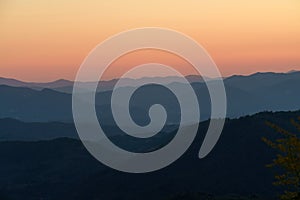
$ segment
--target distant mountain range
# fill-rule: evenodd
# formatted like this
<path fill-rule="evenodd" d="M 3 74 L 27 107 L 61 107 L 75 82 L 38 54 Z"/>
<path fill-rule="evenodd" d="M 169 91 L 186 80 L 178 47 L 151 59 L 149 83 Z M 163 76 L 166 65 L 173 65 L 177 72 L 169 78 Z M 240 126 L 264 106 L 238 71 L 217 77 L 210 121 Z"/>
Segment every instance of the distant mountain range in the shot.
<path fill-rule="evenodd" d="M 195 141 L 185 154 L 176 162 L 164 169 L 150 174 L 130 174 L 118 172 L 103 165 L 94 159 L 86 150 L 78 138 L 72 118 L 71 102 L 72 98 L 71 93 L 73 82 L 61 80 L 50 83 L 26 83 L 10 79 L 1 79 L 0 92 L 0 199 L 12 200 L 17 199 L 31 200 L 46 199 L 79 199 L 122 199 L 126 200 L 143 199 L 147 200 L 158 199 L 166 200 L 173 199 L 194 199 L 192 198 L 181 198 L 182 194 L 209 193 L 202 198 L 214 199 L 212 196 L 234 194 L 247 196 L 251 199 L 256 199 L 256 194 L 264 199 L 272 199 L 281 189 L 272 185 L 274 178 L 274 171 L 266 168 L 266 164 L 270 163 L 276 154 L 272 149 L 262 142 L 261 138 L 266 137 L 274 140 L 280 136 L 274 130 L 266 126 L 265 122 L 269 121 L 291 131 L 295 131 L 290 124 L 290 120 L 300 116 L 300 72 L 290 72 L 288 73 L 258 73 L 248 76 L 232 76 L 224 79 L 228 102 L 228 117 L 237 119 L 227 119 L 221 136 L 215 148 L 205 159 L 199 159 L 197 155 L 208 126 L 210 110 L 210 100 L 207 88 L 203 80 L 198 77 L 190 77 L 191 84 L 199 100 L 202 120 Z M 107 81 L 104 88 L 98 90 L 96 97 L 96 108 L 98 116 L 105 132 L 113 143 L 124 149 L 136 152 L 146 152 L 155 150 L 168 143 L 176 133 L 180 119 L 180 112 L 178 103 L 172 94 L 165 88 L 152 84 L 139 88 L 132 98 L 130 108 L 132 117 L 138 124 L 143 125 L 149 123 L 148 112 L 149 106 L 158 103 L 162 104 L 168 113 L 167 124 L 159 134 L 153 137 L 145 139 L 137 139 L 128 137 L 116 126 L 110 109 L 111 89 L 117 80 Z M 183 83 L 176 77 L 163 79 L 171 86 L 176 85 L 184 95 L 189 96 L 183 88 Z M 148 78 L 138 80 L 130 79 L 129 84 L 117 89 L 125 91 Z M 226 199 L 240 199 L 234 196 Z M 87 88 L 89 83 L 83 83 Z"/>
<path fill-rule="evenodd" d="M 300 107 L 300 72 L 291 72 L 289 73 L 258 73 L 248 76 L 233 76 L 229 77 L 224 80 L 228 103 L 228 117 L 233 118 L 252 114 L 263 111 L 281 111 L 298 110 Z M 57 88 L 68 87 L 72 87 L 73 82 L 62 80 L 50 83 L 26 83 L 27 86 L 22 82 L 14 80 L 1 79 L 1 83 L 6 85 L 0 85 L 0 118 L 12 118 L 28 122 L 44 122 L 53 121 L 72 122 L 71 95 L 67 92 L 57 91 Z M 130 106 L 133 118 L 140 124 L 147 124 L 149 121 L 147 107 L 155 103 L 160 103 L 165 106 L 169 115 L 168 124 L 177 124 L 180 119 L 180 112 L 176 99 L 165 90 L 154 85 L 149 85 L 137 91 Z M 96 109 L 103 123 L 109 125 L 115 125 L 110 108 L 111 90 L 98 92 L 96 99 Z M 201 115 L 202 120 L 208 119 L 210 115 L 210 100 L 207 88 L 204 82 L 199 78 L 197 82 L 194 76 L 192 86 L 196 93 L 200 103 Z M 168 76 L 165 81 L 169 84 L 181 88 L 184 83 L 176 82 Z M 125 92 L 133 85 L 119 88 Z M 112 80 L 106 84 L 110 86 L 117 80 Z M 186 91 L 182 88 L 181 92 L 184 96 Z M 53 89 L 47 89 L 43 87 L 50 87 Z M 121 107 L 127 105 L 116 105 Z M 32 88 L 40 88 L 38 90 Z"/>
<path fill-rule="evenodd" d="M 46 83 L 30 82 L 25 82 L 14 79 L 6 78 L 1 77 L 0 80 L 0 85 L 4 85 L 16 87 L 25 87 L 35 89 L 52 88 L 58 88 L 62 87 L 69 86 L 73 85 L 73 82 L 71 81 L 66 80 L 62 79 L 51 82 Z"/>
<path fill-rule="evenodd" d="M 62 79 L 51 82 L 42 83 L 38 82 L 28 82 L 20 81 L 15 79 L 7 78 L 0 77 L 0 85 L 5 85 L 15 87 L 24 87 L 33 89 L 38 90 L 47 89 L 51 89 L 62 92 L 71 93 L 72 91 L 74 82 L 69 80 Z M 144 77 L 139 79 L 123 78 L 122 80 L 124 84 L 122 86 L 124 87 L 129 86 L 133 87 L 138 85 L 142 83 L 146 83 L 150 80 L 156 82 L 161 82 L 165 84 L 168 84 L 174 82 L 183 82 L 183 77 L 169 76 L 167 77 Z M 98 92 L 112 90 L 117 82 L 120 80 L 118 79 L 111 79 L 113 80 L 101 81 L 98 83 L 102 86 L 98 88 Z M 189 82 L 203 82 L 203 77 L 194 75 L 190 75 L 185 77 Z M 88 91 L 88 89 L 92 83 L 93 84 L 96 82 L 79 82 L 82 86 L 82 88 L 86 88 Z"/>
<path fill-rule="evenodd" d="M 292 70 L 286 73 L 260 72 L 250 75 L 235 75 L 228 77 L 224 77 L 225 82 L 238 86 L 235 82 L 245 81 L 242 89 L 250 88 L 253 87 L 258 86 L 261 84 L 270 86 L 283 81 L 292 79 L 296 79 L 300 77 L 300 71 Z M 69 80 L 61 79 L 55 81 L 49 82 L 27 82 L 16 80 L 16 79 L 0 77 L 0 85 L 5 85 L 15 87 L 24 87 L 33 89 L 38 90 L 47 89 L 51 89 L 57 91 L 68 93 L 72 93 L 74 82 Z M 176 83 L 183 83 L 183 79 L 184 77 L 168 76 L 166 77 L 145 77 L 137 79 L 127 78 L 122 79 L 123 84 L 122 87 L 134 87 L 143 83 L 147 83 L 149 81 L 157 82 L 161 82 L 165 84 Z M 112 90 L 119 79 L 113 79 L 99 82 L 98 92 Z M 184 78 L 191 83 L 200 83 L 205 80 L 200 76 L 194 75 L 190 75 L 185 77 Z M 82 88 L 89 88 L 91 84 L 93 84 L 96 82 L 79 82 L 82 84 Z M 206 77 L 207 80 L 213 80 L 215 79 Z M 248 81 L 252 82 L 249 85 Z M 279 80 L 276 79 L 279 78 Z"/>

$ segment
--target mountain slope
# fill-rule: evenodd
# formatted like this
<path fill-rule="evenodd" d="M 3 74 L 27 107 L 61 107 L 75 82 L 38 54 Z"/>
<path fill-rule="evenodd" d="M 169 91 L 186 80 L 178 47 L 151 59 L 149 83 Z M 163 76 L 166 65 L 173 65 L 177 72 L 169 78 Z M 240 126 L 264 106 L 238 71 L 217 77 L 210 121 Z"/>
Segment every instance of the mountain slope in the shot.
<path fill-rule="evenodd" d="M 291 73 L 280 74 L 272 73 L 259 73 L 248 76 L 235 76 L 225 79 L 224 82 L 227 95 L 227 117 L 233 118 L 264 111 L 279 111 L 298 110 L 300 107 L 300 72 L 295 72 Z M 15 118 L 23 121 L 40 122 L 57 121 L 72 122 L 72 97 L 70 93 L 60 92 L 50 89 L 43 89 L 39 91 L 33 89 L 21 87 L 13 87 L 4 85 L 0 85 L 0 118 Z M 148 85 L 138 89 L 131 101 L 130 107 L 132 116 L 139 124 L 149 124 L 148 109 L 151 104 L 159 103 L 165 106 L 169 115 L 168 122 L 170 124 L 178 123 L 180 119 L 180 111 L 175 97 L 167 89 L 153 85 Z M 103 118 L 103 123 L 113 125 L 114 122 L 110 108 L 110 103 L 112 91 L 98 92 L 96 98 L 96 109 L 98 113 Z M 199 100 L 201 113 L 201 120 L 205 120 L 209 118 L 211 109 L 209 93 L 204 82 L 192 82 L 192 86 Z M 188 96 L 182 82 L 173 82 L 167 85 L 177 87 L 183 96 Z M 122 87 L 117 89 L 126 93 L 130 87 Z M 121 104 L 116 106 L 123 107 L 128 105 Z M 187 121 L 192 121 L 192 118 Z"/>
<path fill-rule="evenodd" d="M 256 194 L 265 198 L 262 199 L 270 199 L 279 192 L 279 188 L 272 185 L 274 171 L 269 169 L 264 166 L 271 162 L 276 153 L 261 141 L 261 137 L 276 139 L 279 135 L 265 125 L 265 121 L 270 121 L 288 129 L 293 130 L 290 125 L 290 119 L 300 116 L 300 111 L 296 112 L 262 113 L 251 116 L 226 121 L 225 127 L 220 139 L 213 151 L 204 160 L 197 157 L 208 122 L 201 123 L 199 131 L 195 141 L 183 157 L 168 167 L 157 172 L 145 174 L 130 174 L 118 172 L 107 167 L 98 162 L 85 150 L 80 141 L 63 138 L 49 141 L 29 142 L 0 142 L 0 155 L 1 159 L 0 172 L 0 193 L 12 199 L 34 200 L 39 199 L 73 199 L 102 199 L 111 200 L 115 199 L 132 200 L 143 199 L 147 200 L 156 199 L 167 199 L 178 194 L 201 192 L 217 195 L 237 194 L 247 196 Z"/>

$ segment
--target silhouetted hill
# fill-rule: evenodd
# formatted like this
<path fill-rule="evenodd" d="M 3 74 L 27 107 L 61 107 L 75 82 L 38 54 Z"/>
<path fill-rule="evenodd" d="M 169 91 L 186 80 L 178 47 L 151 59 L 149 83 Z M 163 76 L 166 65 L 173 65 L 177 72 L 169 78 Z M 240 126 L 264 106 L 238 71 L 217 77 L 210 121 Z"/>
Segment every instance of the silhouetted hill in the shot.
<path fill-rule="evenodd" d="M 15 79 L 7 78 L 0 77 L 0 85 L 5 85 L 15 87 L 25 87 L 33 89 L 40 90 L 47 88 L 55 90 L 61 92 L 71 93 L 72 91 L 74 82 L 69 80 L 61 79 L 55 81 L 49 82 L 28 82 L 20 81 Z M 139 79 L 123 78 L 124 85 L 122 86 L 136 86 L 137 84 L 146 82 L 150 80 L 152 81 L 156 81 L 163 82 L 166 84 L 174 82 L 182 82 L 182 77 L 169 76 L 167 77 L 144 77 Z M 106 80 L 100 81 L 101 85 L 101 88 L 99 88 L 99 92 L 102 91 L 112 90 L 119 79 L 114 79 L 110 80 Z M 201 76 L 193 75 L 188 75 L 190 76 L 186 76 L 186 79 L 191 82 L 202 82 L 203 80 Z M 86 88 L 88 89 L 93 82 L 82 82 L 82 88 Z"/>
<path fill-rule="evenodd" d="M 265 125 L 265 121 L 271 121 L 287 129 L 292 130 L 289 122 L 291 118 L 295 118 L 300 115 L 300 111 L 295 112 L 280 112 L 276 113 L 266 112 L 226 121 L 225 127 L 219 141 L 213 151 L 204 159 L 198 159 L 198 152 L 208 125 L 207 121 L 200 124 L 199 132 L 194 142 L 187 152 L 177 161 L 168 167 L 156 172 L 145 174 L 130 174 L 118 172 L 107 167 L 98 162 L 89 154 L 79 140 L 63 138 L 47 141 L 25 142 L 0 142 L 0 155 L 1 159 L 0 172 L 0 193 L 7 198 L 29 200 L 42 199 L 71 200 L 82 199 L 103 199 L 108 200 L 117 199 L 128 200 L 177 199 L 195 199 L 193 194 L 199 194 L 204 197 L 221 196 L 231 194 L 245 196 L 254 199 L 255 195 L 261 196 L 265 199 L 270 199 L 279 192 L 279 188 L 272 185 L 273 177 L 273 171 L 264 167 L 275 157 L 275 152 L 260 140 L 264 137 L 274 139 L 279 136 L 275 131 Z M 43 127 L 40 134 L 43 134 Z M 140 148 L 150 148 L 144 146 Z M 226 199 L 234 199 L 229 197 Z"/>
<path fill-rule="evenodd" d="M 5 85 L 17 87 L 26 87 L 34 89 L 54 88 L 56 88 L 68 86 L 72 86 L 73 84 L 73 82 L 68 80 L 61 79 L 51 82 L 42 83 L 34 82 L 26 82 L 20 81 L 15 79 L 7 78 L 0 77 L 0 85 Z"/>
<path fill-rule="evenodd" d="M 71 108 L 71 96 L 64 93 L 62 93 L 48 89 L 44 89 L 40 91 L 37 91 L 29 88 L 17 87 L 13 87 L 2 85 L 0 87 L 1 98 L 0 101 L 0 118 L 12 118 L 19 119 L 25 121 L 34 121 L 38 122 L 45 121 L 71 121 L 72 117 Z"/>
<path fill-rule="evenodd" d="M 299 81 L 300 79 L 300 71 L 295 71 L 297 72 L 287 73 L 276 73 L 272 72 L 258 73 L 253 74 L 248 76 L 236 75 L 229 77 L 225 79 L 225 84 L 229 86 L 235 87 L 246 91 L 253 91 L 261 88 L 265 88 L 278 85 L 279 84 L 288 80 L 291 81 Z"/>
<path fill-rule="evenodd" d="M 78 138 L 74 124 L 69 123 L 55 122 L 42 123 L 36 122 L 27 123 L 13 119 L 0 119 L 0 141 L 6 141 L 10 140 L 19 141 L 27 141 L 44 140 L 48 140 L 63 137 Z"/>
<path fill-rule="evenodd" d="M 227 95 L 227 101 L 228 108 L 227 117 L 234 118 L 263 111 L 281 111 L 298 110 L 300 107 L 300 72 L 294 72 L 290 73 L 259 73 L 248 76 L 233 76 L 224 80 L 225 87 Z M 19 120 L 36 122 L 59 121 L 72 122 L 71 98 L 71 94 L 60 92 L 50 89 L 43 89 L 39 91 L 27 88 L 0 85 L 0 91 L 1 95 L 0 104 L 0 118 L 14 118 Z M 160 103 L 166 107 L 169 115 L 168 124 L 178 123 L 180 116 L 177 102 L 173 95 L 170 95 L 166 89 L 160 88 L 154 85 L 149 85 L 141 88 L 136 92 L 132 101 L 131 108 L 132 114 L 136 120 L 143 124 L 149 122 L 147 106 L 153 103 Z M 200 80 L 192 83 L 194 89 L 200 102 L 201 116 L 202 121 L 208 119 L 210 115 L 210 99 L 206 85 Z M 104 124 L 114 125 L 110 107 L 111 91 L 105 91 L 97 94 L 96 102 L 98 114 L 102 114 Z M 168 86 L 177 87 L 184 96 L 188 95 L 184 89 L 183 83 L 177 82 L 171 82 Z M 126 92 L 130 87 L 123 87 L 118 89 Z M 114 80 L 106 83 L 110 85 Z M 195 80 L 195 76 L 189 78 Z M 116 105 L 121 107 L 127 105 Z"/>
<path fill-rule="evenodd" d="M 33 141 L 46 140 L 50 140 L 63 137 L 69 138 L 73 138 L 78 139 L 78 135 L 75 127 L 73 123 L 53 122 L 24 122 L 17 120 L 9 118 L 0 119 L 0 141 Z M 103 129 L 107 132 L 109 137 L 113 137 L 114 136 L 123 134 L 120 129 L 114 126 L 103 126 Z M 169 132 L 174 130 L 177 126 L 167 126 L 163 131 Z"/>
<path fill-rule="evenodd" d="M 261 72 L 249 75 L 235 75 L 228 77 L 223 78 L 228 85 L 228 86 L 232 86 L 241 87 L 240 89 L 247 90 L 257 89 L 261 86 L 269 86 L 292 79 L 295 80 L 300 78 L 300 71 L 292 70 L 286 73 Z M 0 77 L 0 85 L 4 85 L 16 87 L 25 87 L 33 89 L 41 90 L 47 88 L 55 90 L 60 92 L 71 93 L 72 91 L 74 82 L 69 80 L 61 79 L 55 81 L 49 82 L 27 82 L 16 80 L 16 79 Z M 162 82 L 168 84 L 175 82 L 182 83 L 182 78 L 174 76 L 169 76 L 165 77 L 145 77 L 137 79 L 128 78 L 124 78 L 123 81 L 124 85 L 121 86 L 126 87 L 134 87 L 140 83 L 144 83 L 150 80 L 153 81 Z M 115 85 L 119 79 L 113 79 L 111 80 L 104 80 L 100 81 L 101 87 L 98 88 L 98 92 L 112 90 Z M 199 83 L 203 82 L 203 77 L 196 75 L 189 75 L 185 77 L 189 82 L 194 83 Z M 82 88 L 86 88 L 88 89 L 93 82 L 81 82 Z M 209 80 L 213 80 L 215 79 L 207 78 Z"/>

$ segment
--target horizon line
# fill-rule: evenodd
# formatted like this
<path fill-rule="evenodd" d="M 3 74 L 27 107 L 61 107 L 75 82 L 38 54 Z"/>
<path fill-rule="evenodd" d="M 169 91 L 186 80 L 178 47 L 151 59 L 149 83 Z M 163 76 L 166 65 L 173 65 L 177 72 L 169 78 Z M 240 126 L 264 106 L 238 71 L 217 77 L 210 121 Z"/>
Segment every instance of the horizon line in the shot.
<path fill-rule="evenodd" d="M 257 71 L 249 73 L 241 74 L 233 74 L 226 76 L 222 76 L 223 79 L 229 78 L 235 76 L 250 76 L 258 74 L 265 74 L 269 73 L 280 74 L 284 74 L 295 73 L 300 72 L 300 70 L 290 69 L 292 70 L 284 71 Z M 25 83 L 43 83 L 52 83 L 60 81 L 64 81 L 73 82 L 76 80 L 73 80 L 65 78 L 61 78 L 55 79 L 51 81 L 32 81 L 24 80 L 14 77 L 8 77 L 0 76 L 0 80 L 2 77 L 2 79 L 13 80 Z M 138 78 L 133 78 L 135 77 L 129 78 L 125 78 L 123 79 L 138 80 L 150 78 L 171 78 L 171 77 L 175 78 L 179 78 L 182 76 L 173 76 L 169 75 L 171 76 L 145 76 Z M 101 80 L 100 81 L 104 82 L 108 82 L 121 79 L 122 77 L 118 78 L 116 78 Z M 189 74 L 181 77 L 189 77 L 194 76 L 198 77 L 202 77 L 204 76 L 193 74 Z M 94 80 L 88 80 L 83 82 L 99 82 L 99 79 L 98 81 Z M 207 77 L 205 78 L 212 79 L 216 79 L 220 77 Z"/>

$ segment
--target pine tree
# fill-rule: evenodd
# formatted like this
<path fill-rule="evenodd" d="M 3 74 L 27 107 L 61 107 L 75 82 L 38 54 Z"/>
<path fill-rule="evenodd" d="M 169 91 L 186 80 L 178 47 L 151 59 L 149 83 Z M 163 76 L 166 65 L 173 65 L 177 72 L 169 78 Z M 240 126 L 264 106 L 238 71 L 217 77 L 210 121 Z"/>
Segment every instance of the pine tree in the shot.
<path fill-rule="evenodd" d="M 298 130 L 298 134 L 290 132 L 274 124 L 267 122 L 267 125 L 274 129 L 276 132 L 280 133 L 283 137 L 274 141 L 271 141 L 265 138 L 262 139 L 267 144 L 278 151 L 276 157 L 271 164 L 267 165 L 267 167 L 279 167 L 282 171 L 282 173 L 275 176 L 276 180 L 273 185 L 282 186 L 286 189 L 280 197 L 283 200 L 300 200 L 300 140 L 299 136 L 300 130 L 300 116 L 297 121 L 291 120 L 292 125 Z"/>

